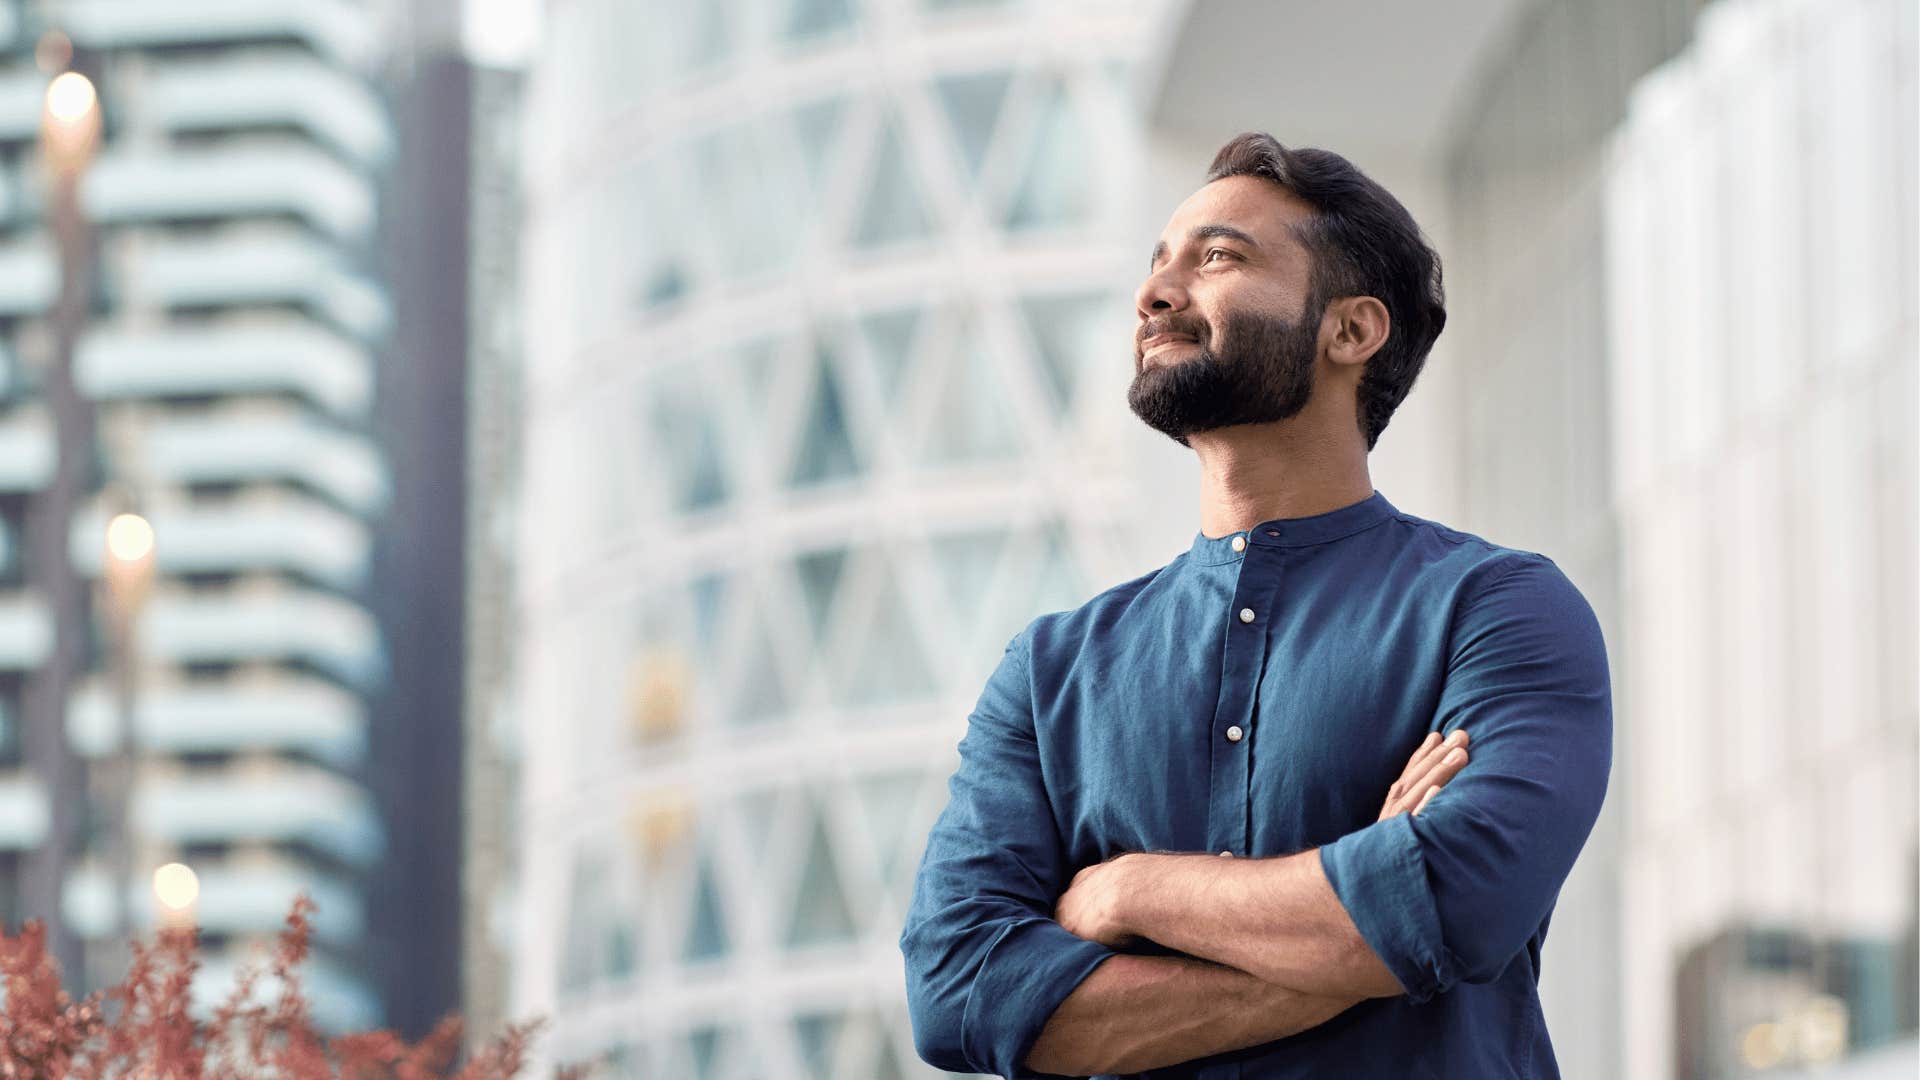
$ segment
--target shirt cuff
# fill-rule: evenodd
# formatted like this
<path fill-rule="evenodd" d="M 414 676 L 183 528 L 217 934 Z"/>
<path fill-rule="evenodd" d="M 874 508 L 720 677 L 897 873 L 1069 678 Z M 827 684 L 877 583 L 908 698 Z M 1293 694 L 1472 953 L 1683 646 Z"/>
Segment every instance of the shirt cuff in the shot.
<path fill-rule="evenodd" d="M 1056 1009 L 1093 970 L 1115 952 L 1099 943 L 1078 937 L 1051 919 L 1033 918 L 1012 923 L 995 940 L 984 957 L 967 998 L 962 1021 L 962 1050 L 970 1061 L 1010 1080 L 1035 1080 L 1052 1075 L 1027 1070 L 1023 1062 Z"/>
<path fill-rule="evenodd" d="M 1319 848 L 1323 872 L 1363 938 L 1399 981 L 1412 1003 L 1423 1003 L 1450 985 L 1452 965 L 1445 947 L 1438 910 L 1428 884 L 1425 862 L 1411 814 L 1402 813 L 1365 827 Z"/>

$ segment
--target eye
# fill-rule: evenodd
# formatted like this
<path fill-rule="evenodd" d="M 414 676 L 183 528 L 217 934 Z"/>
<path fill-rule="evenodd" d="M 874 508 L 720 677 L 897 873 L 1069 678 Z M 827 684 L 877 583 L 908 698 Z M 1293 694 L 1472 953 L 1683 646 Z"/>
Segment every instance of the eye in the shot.
<path fill-rule="evenodd" d="M 1203 265 L 1212 261 L 1212 257 L 1217 254 L 1226 255 L 1233 255 L 1228 249 L 1215 248 L 1209 249 L 1203 257 Z"/>

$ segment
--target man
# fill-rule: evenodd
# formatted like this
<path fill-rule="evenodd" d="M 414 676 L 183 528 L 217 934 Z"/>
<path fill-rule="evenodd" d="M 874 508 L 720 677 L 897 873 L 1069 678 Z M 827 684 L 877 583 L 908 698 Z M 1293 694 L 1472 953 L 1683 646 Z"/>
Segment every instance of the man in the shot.
<path fill-rule="evenodd" d="M 1366 456 L 1413 383 L 1445 320 L 1438 259 L 1397 200 L 1337 155 L 1246 133 L 1218 152 L 1204 185 L 1173 213 L 1138 292 L 1133 411 L 1195 452 L 1203 469 L 1200 527 L 1191 548 L 1160 570 L 1109 589 L 1076 610 L 1040 616 L 1014 637 L 971 714 L 948 804 L 930 835 L 901 939 L 917 1048 L 932 1065 L 1013 1077 L 1137 1073 L 1158 1077 L 1535 1078 L 1559 1075 L 1537 998 L 1541 952 L 1555 898 L 1601 808 L 1611 761 L 1610 690 L 1602 634 L 1588 604 L 1552 561 L 1397 511 L 1370 483 Z"/>

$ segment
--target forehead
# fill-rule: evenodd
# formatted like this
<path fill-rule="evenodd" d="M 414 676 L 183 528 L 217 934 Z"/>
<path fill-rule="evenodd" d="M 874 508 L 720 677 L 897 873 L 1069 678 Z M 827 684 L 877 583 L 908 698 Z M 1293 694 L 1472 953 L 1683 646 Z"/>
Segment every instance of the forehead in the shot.
<path fill-rule="evenodd" d="M 1192 227 L 1214 224 L 1230 225 L 1248 233 L 1265 250 L 1300 249 L 1290 229 L 1310 219 L 1314 211 L 1307 203 L 1278 185 L 1261 177 L 1241 175 L 1225 177 L 1206 184 L 1192 194 L 1175 209 L 1159 240 L 1171 246 L 1181 244 Z"/>

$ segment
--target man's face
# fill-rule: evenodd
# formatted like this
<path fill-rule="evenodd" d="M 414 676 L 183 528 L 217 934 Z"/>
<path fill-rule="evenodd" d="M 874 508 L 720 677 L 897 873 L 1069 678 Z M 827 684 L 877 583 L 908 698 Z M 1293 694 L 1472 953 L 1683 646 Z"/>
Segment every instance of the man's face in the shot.
<path fill-rule="evenodd" d="M 1313 388 L 1324 299 L 1312 298 L 1310 256 L 1290 230 L 1311 215 L 1310 208 L 1266 179 L 1237 175 L 1207 184 L 1177 208 L 1154 250 L 1149 274 L 1136 295 L 1135 377 L 1129 391 L 1129 405 L 1144 422 L 1186 445 L 1188 435 L 1228 426 L 1286 420 L 1305 408 Z"/>

